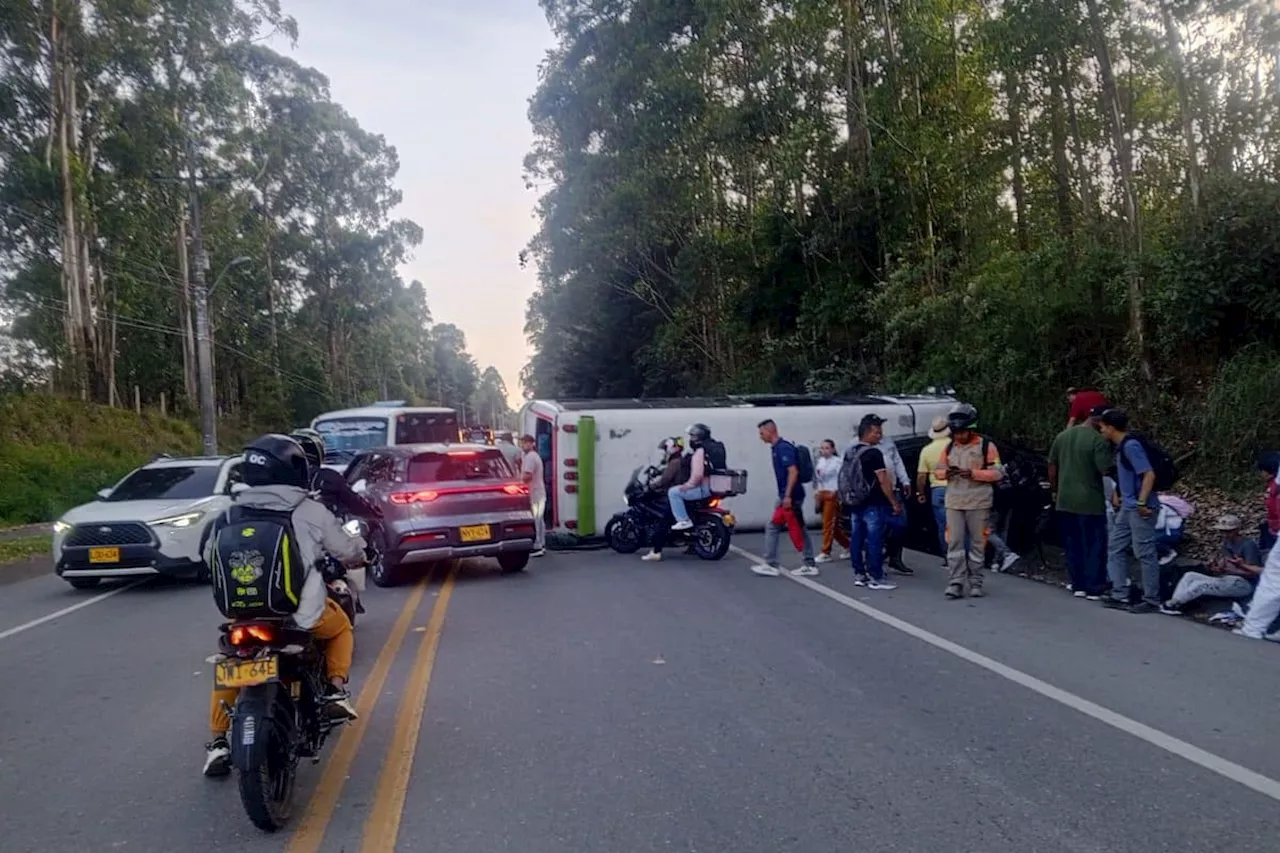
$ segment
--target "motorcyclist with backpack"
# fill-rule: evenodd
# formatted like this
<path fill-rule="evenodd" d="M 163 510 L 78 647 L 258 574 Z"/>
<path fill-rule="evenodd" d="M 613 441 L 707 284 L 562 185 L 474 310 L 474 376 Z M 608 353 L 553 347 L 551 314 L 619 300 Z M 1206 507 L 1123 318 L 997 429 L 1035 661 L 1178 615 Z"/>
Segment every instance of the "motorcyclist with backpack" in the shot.
<path fill-rule="evenodd" d="M 709 474 L 718 467 L 723 467 L 723 445 L 712 439 L 710 428 L 701 423 L 694 423 L 686 430 L 688 446 L 692 452 L 689 458 L 689 469 L 684 483 L 670 487 L 667 493 L 670 506 L 675 522 L 671 529 L 675 531 L 689 530 L 694 526 L 689 516 L 685 505 L 686 501 L 703 499 L 710 496 Z M 721 459 L 713 458 L 718 453 Z"/>
<path fill-rule="evenodd" d="M 322 466 L 326 449 L 324 440 L 320 433 L 312 429 L 299 429 L 290 434 L 301 446 L 307 458 L 310 470 L 309 479 L 309 489 L 319 494 L 320 502 L 336 515 L 344 515 L 368 519 L 382 516 L 379 508 L 355 492 L 343 476 L 336 471 Z"/>
<path fill-rule="evenodd" d="M 298 441 L 285 435 L 265 434 L 246 446 L 243 458 L 243 480 L 248 487 L 234 494 L 232 506 L 207 529 L 202 549 L 214 582 L 215 594 L 237 595 L 247 583 L 238 576 L 246 567 L 244 549 L 266 542 L 277 544 L 275 548 L 259 548 L 259 553 L 274 553 L 279 561 L 293 550 L 303 574 L 292 619 L 298 627 L 309 631 L 323 646 L 330 689 L 323 698 L 326 713 L 335 718 L 354 720 L 357 715 L 346 688 L 354 647 L 352 625 L 337 603 L 328 597 L 319 562 L 326 552 L 351 569 L 363 563 L 366 544 L 360 536 L 350 536 L 331 512 L 307 495 L 309 461 Z M 226 736 L 231 724 L 227 711 L 235 705 L 238 690 L 214 688 L 210 706 L 211 741 L 206 746 L 205 776 L 225 775 L 230 769 L 230 751 Z M 273 579 L 289 574 L 251 561 L 247 566 L 257 570 L 257 579 Z M 236 525 L 241 535 L 220 535 L 223 530 L 233 534 Z M 243 527 L 245 521 L 253 521 L 253 527 Z M 220 581 L 223 573 L 232 575 L 225 581 Z"/>

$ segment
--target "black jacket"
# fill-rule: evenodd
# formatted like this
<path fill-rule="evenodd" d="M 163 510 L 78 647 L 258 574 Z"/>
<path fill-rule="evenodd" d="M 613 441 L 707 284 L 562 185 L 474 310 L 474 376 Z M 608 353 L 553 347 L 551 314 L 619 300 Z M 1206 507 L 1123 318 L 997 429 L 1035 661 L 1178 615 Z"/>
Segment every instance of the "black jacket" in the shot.
<path fill-rule="evenodd" d="M 365 518 L 381 517 L 381 511 L 377 506 L 353 491 L 343 476 L 331 469 L 321 468 L 314 474 L 311 485 L 312 490 L 318 492 L 320 501 L 336 515 Z"/>

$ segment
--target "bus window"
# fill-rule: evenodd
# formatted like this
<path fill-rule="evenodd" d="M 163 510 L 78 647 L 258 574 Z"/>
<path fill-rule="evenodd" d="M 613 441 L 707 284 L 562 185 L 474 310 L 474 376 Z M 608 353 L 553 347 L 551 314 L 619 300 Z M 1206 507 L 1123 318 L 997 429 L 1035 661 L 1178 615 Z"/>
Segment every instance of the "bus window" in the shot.
<path fill-rule="evenodd" d="M 323 436 L 325 443 L 325 462 L 348 462 L 360 451 L 387 445 L 388 421 L 384 418 L 337 418 L 316 421 L 314 428 Z"/>
<path fill-rule="evenodd" d="M 457 441 L 459 432 L 456 413 L 436 412 L 432 413 L 405 413 L 396 417 L 395 445 L 403 445 L 433 443 L 451 443 Z"/>

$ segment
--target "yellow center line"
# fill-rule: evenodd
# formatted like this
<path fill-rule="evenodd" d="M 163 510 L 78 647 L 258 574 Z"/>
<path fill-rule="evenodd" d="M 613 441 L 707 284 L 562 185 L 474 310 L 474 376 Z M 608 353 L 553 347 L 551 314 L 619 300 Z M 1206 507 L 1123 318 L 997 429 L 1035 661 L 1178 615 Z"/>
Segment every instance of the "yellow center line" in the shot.
<path fill-rule="evenodd" d="M 333 752 L 324 763 L 324 769 L 300 822 L 286 847 L 286 853 L 317 853 L 351 767 L 368 726 L 369 720 L 382 692 L 391 667 L 405 638 L 430 580 L 430 572 L 413 588 L 373 666 L 360 692 L 356 707 L 359 719 L 345 727 Z"/>
<path fill-rule="evenodd" d="M 425 711 L 431 676 L 443 629 L 448 606 L 458 570 L 458 563 L 454 562 L 441 590 L 419 649 L 396 718 L 396 724 L 386 761 L 381 772 L 370 812 L 366 820 L 360 853 L 394 853 L 422 721 Z"/>

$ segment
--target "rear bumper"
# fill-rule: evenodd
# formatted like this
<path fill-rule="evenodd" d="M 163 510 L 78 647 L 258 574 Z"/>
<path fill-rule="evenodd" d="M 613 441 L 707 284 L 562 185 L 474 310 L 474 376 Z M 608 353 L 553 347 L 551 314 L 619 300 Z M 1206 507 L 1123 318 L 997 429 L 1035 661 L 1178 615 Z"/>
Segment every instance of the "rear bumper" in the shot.
<path fill-rule="evenodd" d="M 403 564 L 478 557 L 496 557 L 502 554 L 528 552 L 534 549 L 534 539 L 511 539 L 467 545 L 444 545 L 425 547 L 414 547 L 398 553 L 399 562 Z"/>

